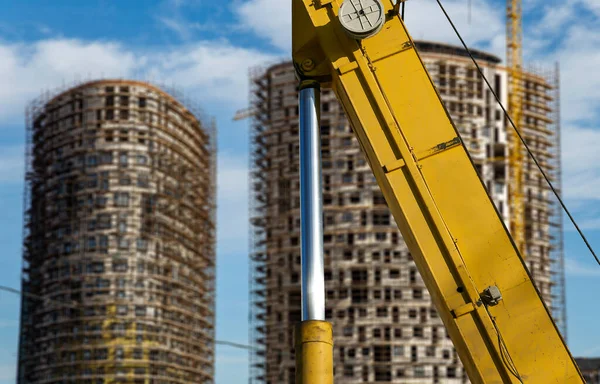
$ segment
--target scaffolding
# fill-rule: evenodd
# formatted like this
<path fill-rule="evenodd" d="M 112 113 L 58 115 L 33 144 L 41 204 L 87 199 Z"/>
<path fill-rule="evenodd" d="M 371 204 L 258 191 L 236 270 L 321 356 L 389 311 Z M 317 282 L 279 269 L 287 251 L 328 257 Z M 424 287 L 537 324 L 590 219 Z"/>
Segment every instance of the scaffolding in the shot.
<path fill-rule="evenodd" d="M 552 205 L 552 209 L 550 233 L 551 243 L 550 257 L 552 264 L 551 268 L 552 274 L 552 303 L 551 308 L 554 319 L 565 341 L 567 341 L 566 285 L 565 278 L 564 241 L 563 214 L 562 208 L 556 198 L 551 194 Z M 554 133 L 554 145 L 552 149 L 553 156 L 552 163 L 554 186 L 562 198 L 562 160 L 560 98 L 560 68 L 557 62 L 552 70 L 546 70 L 544 76 L 552 88 L 552 101 L 553 121 L 551 128 Z"/>
<path fill-rule="evenodd" d="M 56 383 L 68 378 L 76 381 L 149 383 L 155 380 L 167 380 L 174 383 L 212 383 L 214 374 L 215 187 L 216 125 L 201 120 L 202 112 L 191 103 L 184 105 L 159 88 L 144 82 L 125 80 L 102 80 L 77 84 L 66 90 L 45 93 L 29 105 L 27 116 L 27 160 L 23 271 L 23 291 L 34 294 L 40 300 L 23 296 L 18 383 Z"/>
<path fill-rule="evenodd" d="M 566 320 L 563 231 L 562 212 L 558 203 L 533 161 L 523 148 L 523 188 L 525 216 L 525 247 L 527 256 L 526 263 L 533 278 L 552 314 L 562 335 L 566 338 Z M 547 66 L 531 64 L 523 74 L 522 116 L 520 127 L 525 140 L 539 163 L 559 192 L 562 190 L 561 179 L 561 161 L 560 92 L 558 77 L 558 68 L 548 68 Z"/>
<path fill-rule="evenodd" d="M 264 341 L 266 331 L 265 327 L 266 313 L 266 266 L 267 262 L 265 217 L 267 201 L 266 191 L 268 187 L 265 172 L 269 166 L 264 161 L 266 148 L 262 137 L 269 124 L 269 114 L 262 108 L 256 110 L 252 115 L 250 131 L 249 166 L 249 216 L 250 220 L 249 235 L 250 264 L 249 271 L 249 303 L 250 317 L 249 338 L 252 348 L 249 353 L 249 383 L 265 382 L 266 376 L 266 345 Z M 264 82 L 268 81 L 264 76 L 264 70 L 260 68 L 251 68 L 249 74 L 250 83 L 249 92 L 249 99 L 252 106 L 265 105 L 269 95 L 264 92 L 268 87 Z"/>
<path fill-rule="evenodd" d="M 331 91 L 323 89 L 321 97 L 321 132 L 323 175 L 325 281 L 326 285 L 326 318 L 334 323 L 335 380 L 341 382 L 464 383 L 468 380 L 451 342 L 390 213 L 340 106 Z M 300 319 L 300 263 L 297 84 L 292 64 L 288 62 L 254 69 L 250 72 L 252 121 L 251 126 L 250 218 L 250 340 L 255 348 L 250 355 L 250 383 L 294 383 L 294 356 L 292 328 Z M 510 221 L 508 186 L 510 176 L 507 127 L 500 110 L 469 59 L 460 48 L 440 44 L 417 42 L 417 48 L 469 151 L 475 166 L 504 221 Z M 546 303 L 552 304 L 552 279 L 550 257 L 549 195 L 533 176 L 535 170 L 525 163 L 527 228 L 523 235 L 530 250 L 527 263 Z M 550 167 L 555 158 L 549 153 L 556 137 L 550 128 L 554 88 L 541 76 L 528 72 L 524 82 L 524 132 L 535 143 L 534 151 L 544 165 Z M 478 51 L 479 62 L 505 104 L 508 98 L 508 74 L 498 58 Z"/>

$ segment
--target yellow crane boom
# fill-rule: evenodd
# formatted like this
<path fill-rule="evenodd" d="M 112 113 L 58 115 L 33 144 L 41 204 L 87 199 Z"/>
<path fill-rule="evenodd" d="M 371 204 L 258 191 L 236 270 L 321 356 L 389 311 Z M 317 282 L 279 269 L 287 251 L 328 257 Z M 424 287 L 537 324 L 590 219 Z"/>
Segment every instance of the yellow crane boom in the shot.
<path fill-rule="evenodd" d="M 391 0 L 293 0 L 293 60 L 303 87 L 331 86 L 340 101 L 427 287 L 472 383 L 584 383 L 581 374 L 531 279 L 519 251 L 485 189 L 452 121 L 441 100 L 398 13 L 398 4 Z M 319 355 L 300 350 L 304 345 L 321 354 L 331 350 L 329 331 L 308 328 L 301 331 L 296 353 L 302 353 L 300 383 L 330 383 L 331 379 L 321 361 L 312 372 L 310 359 L 319 359 Z M 310 331 L 315 331 L 315 338 L 305 338 Z"/>

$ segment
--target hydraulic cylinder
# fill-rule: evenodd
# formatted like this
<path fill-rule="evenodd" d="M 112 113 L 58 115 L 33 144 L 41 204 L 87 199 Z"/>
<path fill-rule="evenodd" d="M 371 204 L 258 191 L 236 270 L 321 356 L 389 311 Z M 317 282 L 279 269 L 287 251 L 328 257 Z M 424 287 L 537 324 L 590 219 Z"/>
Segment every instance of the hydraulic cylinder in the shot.
<path fill-rule="evenodd" d="M 314 81 L 305 81 L 300 84 L 299 105 L 300 165 L 301 250 L 302 284 L 301 298 L 302 302 L 302 321 L 295 330 L 296 384 L 333 384 L 333 340 L 331 324 L 325 321 L 325 295 L 323 249 L 323 225 L 320 130 L 320 85 Z"/>

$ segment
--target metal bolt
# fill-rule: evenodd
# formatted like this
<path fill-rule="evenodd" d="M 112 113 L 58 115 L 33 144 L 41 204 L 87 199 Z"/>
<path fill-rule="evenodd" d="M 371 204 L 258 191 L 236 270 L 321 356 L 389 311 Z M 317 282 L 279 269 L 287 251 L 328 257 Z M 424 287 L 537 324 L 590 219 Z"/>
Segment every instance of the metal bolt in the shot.
<path fill-rule="evenodd" d="M 307 72 L 312 70 L 315 68 L 315 64 L 313 60 L 311 59 L 306 59 L 301 63 L 301 67 L 303 71 L 307 71 Z"/>

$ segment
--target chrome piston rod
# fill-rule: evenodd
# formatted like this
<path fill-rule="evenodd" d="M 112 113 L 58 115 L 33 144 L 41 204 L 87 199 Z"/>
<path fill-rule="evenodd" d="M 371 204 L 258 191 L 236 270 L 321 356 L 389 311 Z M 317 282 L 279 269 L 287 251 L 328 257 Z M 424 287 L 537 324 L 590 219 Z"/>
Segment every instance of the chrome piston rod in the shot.
<path fill-rule="evenodd" d="M 300 85 L 299 99 L 300 171 L 301 244 L 302 290 L 301 296 L 302 304 L 302 320 L 325 320 L 325 295 L 323 249 L 323 227 L 321 161 L 320 128 L 320 92 L 319 83 L 307 81 Z"/>

